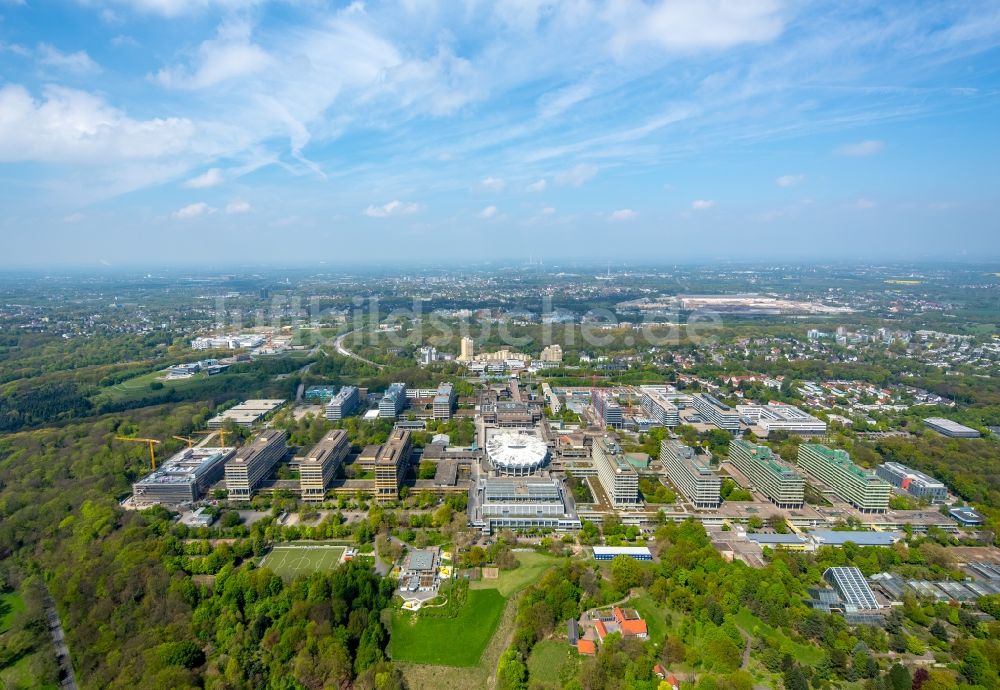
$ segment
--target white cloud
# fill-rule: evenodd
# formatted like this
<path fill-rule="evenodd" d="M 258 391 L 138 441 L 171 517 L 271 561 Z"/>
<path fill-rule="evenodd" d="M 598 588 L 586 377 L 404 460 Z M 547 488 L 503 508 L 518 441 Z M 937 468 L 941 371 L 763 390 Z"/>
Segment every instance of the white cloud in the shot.
<path fill-rule="evenodd" d="M 840 147 L 834 152 L 839 155 L 853 157 L 861 157 L 873 155 L 881 152 L 884 148 L 884 142 L 877 140 L 867 140 L 856 143 L 847 144 Z"/>
<path fill-rule="evenodd" d="M 177 17 L 202 11 L 214 7 L 226 9 L 237 9 L 258 4 L 257 0 L 114 0 L 118 4 L 142 13 L 156 14 L 168 17 Z M 84 0 L 89 4 L 94 0 Z"/>
<path fill-rule="evenodd" d="M 224 178 L 222 172 L 219 168 L 210 168 L 203 174 L 190 179 L 184 183 L 184 187 L 189 188 L 208 188 L 220 185 L 224 182 Z"/>
<path fill-rule="evenodd" d="M 506 186 L 506 182 L 502 178 L 486 177 L 481 182 L 481 188 L 491 191 L 502 191 Z"/>
<path fill-rule="evenodd" d="M 598 166 L 590 164 L 579 164 L 571 169 L 557 174 L 555 180 L 557 184 L 578 187 L 596 176 L 599 170 Z"/>
<path fill-rule="evenodd" d="M 801 184 L 804 180 L 806 176 L 799 174 L 793 175 L 783 175 L 776 178 L 775 182 L 778 187 L 792 187 Z"/>
<path fill-rule="evenodd" d="M 479 212 L 478 216 L 483 219 L 490 219 L 496 216 L 498 212 L 498 210 L 496 206 L 491 205 L 486 207 Z"/>
<path fill-rule="evenodd" d="M 545 207 L 541 209 L 541 214 L 544 215 L 550 215 L 555 214 L 556 210 L 555 208 L 550 206 L 551 207 Z"/>
<path fill-rule="evenodd" d="M 38 59 L 41 64 L 79 74 L 95 73 L 100 71 L 100 67 L 90 57 L 87 52 L 83 50 L 71 53 L 64 53 L 52 45 L 44 43 L 38 45 L 37 53 Z"/>
<path fill-rule="evenodd" d="M 374 218 L 380 218 L 412 214 L 419 210 L 419 205 L 412 202 L 404 202 L 397 200 L 392 200 L 380 206 L 369 205 L 363 215 Z"/>
<path fill-rule="evenodd" d="M 593 87 L 586 84 L 579 84 L 546 94 L 539 99 L 539 115 L 546 119 L 555 117 L 562 114 L 576 104 L 585 100 L 593 94 Z"/>
<path fill-rule="evenodd" d="M 258 72 L 268 66 L 272 61 L 268 53 L 250 40 L 251 29 L 250 24 L 243 22 L 220 25 L 216 38 L 204 41 L 199 45 L 195 68 L 177 66 L 161 69 L 156 75 L 156 80 L 165 87 L 185 89 L 204 89 L 238 77 L 245 77 Z"/>
<path fill-rule="evenodd" d="M 608 217 L 610 221 L 616 222 L 632 220 L 638 216 L 637 212 L 631 209 L 626 208 L 613 211 Z"/>
<path fill-rule="evenodd" d="M 225 208 L 225 213 L 229 215 L 234 215 L 247 213 L 251 210 L 251 206 L 248 202 L 241 200 L 237 200 L 227 204 Z"/>
<path fill-rule="evenodd" d="M 0 162 L 32 161 L 43 162 L 107 164 L 130 160 L 156 159 L 182 153 L 191 150 L 195 126 L 189 119 L 177 118 L 135 120 L 98 97 L 82 91 L 53 86 L 44 87 L 42 100 L 36 101 L 23 86 L 10 84 L 0 88 Z"/>
<path fill-rule="evenodd" d="M 621 55 L 635 44 L 653 43 L 672 51 L 692 51 L 704 49 L 722 49 L 746 43 L 761 43 L 773 40 L 782 33 L 785 23 L 782 13 L 782 4 L 777 0 L 660 0 L 649 4 L 636 0 L 620 0 L 612 4 L 607 16 L 615 30 L 611 45 L 614 52 Z"/>
<path fill-rule="evenodd" d="M 691 205 L 692 210 L 700 211 L 703 210 L 708 210 L 716 206 L 716 202 L 713 200 L 694 200 Z"/>
<path fill-rule="evenodd" d="M 182 220 L 187 220 L 199 217 L 208 214 L 212 213 L 216 210 L 204 202 L 198 202 L 186 206 L 179 209 L 172 214 L 174 218 Z"/>
<path fill-rule="evenodd" d="M 77 223 L 85 219 L 85 215 L 81 212 L 75 212 L 66 216 L 62 219 L 64 223 L 72 224 L 73 223 Z"/>
<path fill-rule="evenodd" d="M 538 180 L 535 182 L 530 184 L 526 186 L 527 191 L 532 192 L 542 192 L 547 188 L 547 183 L 544 178 Z"/>
<path fill-rule="evenodd" d="M 861 210 L 868 210 L 876 207 L 878 202 L 865 198 L 860 198 L 855 202 L 854 207 Z"/>

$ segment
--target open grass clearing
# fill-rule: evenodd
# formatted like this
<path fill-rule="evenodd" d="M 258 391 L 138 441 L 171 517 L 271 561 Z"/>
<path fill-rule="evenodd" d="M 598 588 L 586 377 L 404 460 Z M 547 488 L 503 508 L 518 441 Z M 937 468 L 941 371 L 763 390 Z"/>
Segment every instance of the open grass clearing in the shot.
<path fill-rule="evenodd" d="M 452 618 L 424 616 L 417 612 L 393 611 L 390 654 L 393 660 L 406 661 L 422 664 L 468 667 L 477 665 L 499 622 L 507 600 L 495 589 L 469 590 L 466 605 Z"/>
<path fill-rule="evenodd" d="M 558 557 L 531 551 L 515 553 L 519 564 L 518 568 L 511 570 L 501 570 L 498 579 L 484 579 L 472 582 L 469 586 L 474 589 L 497 589 L 505 598 L 535 582 L 548 568 L 560 563 L 563 559 Z"/>
<path fill-rule="evenodd" d="M 24 609 L 25 603 L 20 594 L 15 591 L 0 594 L 0 634 L 9 630 L 12 623 L 17 614 Z"/>
<path fill-rule="evenodd" d="M 562 688 L 560 677 L 562 671 L 567 665 L 572 666 L 574 678 L 582 659 L 565 640 L 558 639 L 556 640 L 543 640 L 535 645 L 527 661 L 532 687 L 537 683 L 546 688 Z"/>
<path fill-rule="evenodd" d="M 785 633 L 770 626 L 744 608 L 733 617 L 733 622 L 753 637 L 766 637 L 774 641 L 782 652 L 791 655 L 799 664 L 807 666 L 815 666 L 823 660 L 824 654 L 820 648 L 813 645 L 798 643 L 788 637 Z"/>

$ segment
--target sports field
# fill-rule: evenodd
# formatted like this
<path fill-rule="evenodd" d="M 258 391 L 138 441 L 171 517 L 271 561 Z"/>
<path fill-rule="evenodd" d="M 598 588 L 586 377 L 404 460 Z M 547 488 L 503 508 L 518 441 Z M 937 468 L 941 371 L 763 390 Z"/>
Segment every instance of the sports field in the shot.
<path fill-rule="evenodd" d="M 315 571 L 326 571 L 334 569 L 337 565 L 345 550 L 344 546 L 324 545 L 281 545 L 274 547 L 262 560 L 261 567 L 266 567 L 285 579 L 291 579 L 301 574 L 308 574 Z"/>

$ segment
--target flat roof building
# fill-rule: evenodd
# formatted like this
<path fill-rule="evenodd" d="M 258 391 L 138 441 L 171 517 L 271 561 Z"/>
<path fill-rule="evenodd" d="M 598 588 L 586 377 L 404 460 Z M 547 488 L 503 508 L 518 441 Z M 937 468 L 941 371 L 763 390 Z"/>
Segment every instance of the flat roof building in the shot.
<path fill-rule="evenodd" d="M 139 506 L 159 504 L 176 505 L 198 500 L 210 486 L 223 477 L 225 461 L 235 452 L 235 448 L 213 448 L 195 447 L 182 450 L 160 464 L 158 468 L 142 479 L 133 484 L 133 501 Z"/>
<path fill-rule="evenodd" d="M 454 387 L 452 383 L 440 383 L 433 399 L 432 410 L 434 419 L 445 420 L 450 419 L 452 415 L 452 411 L 455 401 Z"/>
<path fill-rule="evenodd" d="M 405 383 L 399 382 L 391 383 L 379 404 L 378 411 L 378 417 L 385 418 L 395 419 L 404 408 L 407 400 Z"/>
<path fill-rule="evenodd" d="M 827 429 L 826 422 L 810 415 L 795 406 L 784 404 L 769 404 L 767 405 L 738 405 L 736 409 L 740 416 L 749 420 L 763 431 L 765 435 L 769 435 L 771 431 L 784 431 L 804 435 L 825 434 Z"/>
<path fill-rule="evenodd" d="M 593 389 L 591 399 L 594 409 L 606 427 L 615 428 L 621 428 L 624 424 L 624 415 L 621 407 L 610 392 L 597 389 Z"/>
<path fill-rule="evenodd" d="M 209 429 L 218 429 L 223 427 L 229 420 L 237 425 L 245 428 L 249 428 L 285 403 L 285 399 L 254 399 L 245 401 L 208 420 L 207 425 Z"/>
<path fill-rule="evenodd" d="M 652 561 L 652 554 L 648 547 L 623 547 L 601 546 L 593 546 L 594 559 L 599 561 L 612 560 L 617 556 L 627 556 L 637 560 L 648 561 Z"/>
<path fill-rule="evenodd" d="M 400 485 L 408 467 L 412 445 L 410 431 L 406 429 L 394 428 L 388 440 L 381 448 L 376 459 L 374 467 L 374 490 L 376 498 L 379 502 L 394 501 L 398 499 Z"/>
<path fill-rule="evenodd" d="M 723 403 L 714 397 L 705 393 L 692 396 L 692 406 L 706 423 L 711 423 L 721 429 L 732 432 L 738 431 L 740 427 L 740 414 L 730 406 Z"/>
<path fill-rule="evenodd" d="M 855 567 L 831 567 L 825 571 L 823 577 L 839 594 L 845 605 L 845 612 L 872 611 L 877 611 L 881 608 L 870 586 L 859 569 Z"/>
<path fill-rule="evenodd" d="M 240 448 L 233 457 L 225 463 L 225 477 L 229 500 L 249 500 L 263 481 L 269 475 L 277 461 L 281 459 L 287 451 L 285 431 L 276 429 L 266 429 L 253 438 L 250 443 Z"/>
<path fill-rule="evenodd" d="M 984 523 L 984 517 L 979 513 L 973 509 L 968 507 L 957 507 L 949 509 L 949 515 L 963 526 L 977 526 Z"/>
<path fill-rule="evenodd" d="M 641 402 L 642 409 L 653 419 L 664 426 L 671 427 L 677 426 L 680 422 L 679 415 L 679 409 L 674 403 L 667 399 L 665 394 L 657 387 L 641 386 L 642 395 Z"/>
<path fill-rule="evenodd" d="M 611 439 L 606 437 L 595 439 L 592 449 L 592 459 L 597 468 L 598 478 L 611 503 L 614 508 L 634 508 L 641 505 L 638 490 L 638 473 L 627 460 L 619 445 Z"/>
<path fill-rule="evenodd" d="M 712 470 L 708 463 L 708 458 L 698 456 L 693 449 L 676 440 L 666 439 L 661 442 L 660 457 L 670 480 L 696 508 L 717 508 L 720 504 L 721 479 L 717 473 Z"/>
<path fill-rule="evenodd" d="M 943 483 L 924 473 L 918 471 L 896 462 L 887 462 L 875 468 L 876 474 L 887 482 L 917 498 L 926 498 L 932 503 L 943 503 L 947 498 L 947 488 Z"/>
<path fill-rule="evenodd" d="M 891 485 L 873 472 L 864 469 L 855 464 L 845 450 L 833 449 L 823 445 L 806 443 L 799 446 L 798 457 L 798 465 L 831 489 L 837 497 L 849 503 L 863 513 L 882 513 L 887 512 Z"/>
<path fill-rule="evenodd" d="M 528 529 L 532 528 L 566 530 L 580 529 L 581 524 L 558 481 L 539 479 L 490 478 L 480 484 L 477 505 L 478 509 L 471 523 L 489 534 L 496 529 Z"/>
<path fill-rule="evenodd" d="M 949 437 L 972 438 L 977 438 L 981 436 L 979 431 L 945 418 L 928 418 L 923 420 L 924 424 L 929 428 L 941 434 Z"/>
<path fill-rule="evenodd" d="M 354 412 L 360 403 L 360 394 L 358 388 L 354 386 L 344 386 L 332 397 L 325 410 L 325 415 L 326 419 L 334 421 L 340 420 Z"/>
<path fill-rule="evenodd" d="M 779 507 L 785 509 L 801 508 L 804 502 L 804 481 L 801 475 L 782 462 L 768 447 L 749 443 L 738 438 L 730 442 L 729 458 L 733 465 L 749 479 L 753 488 L 762 494 L 770 501 Z"/>
<path fill-rule="evenodd" d="M 336 429 L 327 433 L 309 452 L 302 460 L 299 465 L 300 479 L 300 485 L 303 501 L 316 502 L 324 500 L 327 488 L 349 452 L 351 446 L 346 432 L 340 429 Z"/>

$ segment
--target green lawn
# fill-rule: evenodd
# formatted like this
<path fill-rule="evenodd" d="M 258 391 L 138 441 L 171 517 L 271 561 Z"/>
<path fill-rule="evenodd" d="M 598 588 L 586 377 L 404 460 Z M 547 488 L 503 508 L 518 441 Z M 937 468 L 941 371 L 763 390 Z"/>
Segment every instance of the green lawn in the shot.
<path fill-rule="evenodd" d="M 469 591 L 466 604 L 454 618 L 442 618 L 421 616 L 419 612 L 414 613 L 398 610 L 393 613 L 390 648 L 390 656 L 395 661 L 405 661 L 413 663 L 463 667 L 472 667 L 477 665 L 497 626 L 506 601 L 497 589 L 478 589 Z"/>
<path fill-rule="evenodd" d="M 290 580 L 301 574 L 308 574 L 315 571 L 328 571 L 337 567 L 340 559 L 345 550 L 344 546 L 325 545 L 305 546 L 284 545 L 274 547 L 262 560 L 261 567 L 267 567 L 284 579 Z"/>
<path fill-rule="evenodd" d="M 534 552 L 518 552 L 516 556 L 520 566 L 513 570 L 501 571 L 498 579 L 494 580 L 483 579 L 469 584 L 474 589 L 497 589 L 505 598 L 528 586 L 537 580 L 545 570 L 559 563 L 562 558 Z"/>
<path fill-rule="evenodd" d="M 572 665 L 574 674 L 580 663 L 580 658 L 565 640 L 542 640 L 534 646 L 528 660 L 529 677 L 534 688 L 535 683 L 540 683 L 545 687 L 560 688 L 562 684 L 560 680 L 560 672 L 567 665 Z"/>
<path fill-rule="evenodd" d="M 164 386 L 163 390 L 176 389 L 182 389 L 189 386 L 196 385 L 208 378 L 207 374 L 199 373 L 187 378 L 167 381 L 161 379 L 165 375 L 163 371 L 155 371 L 135 377 L 102 389 L 94 396 L 93 401 L 97 404 L 104 402 L 118 402 L 140 398 L 155 394 L 160 391 L 155 391 L 150 388 L 150 384 L 159 380 Z"/>
<path fill-rule="evenodd" d="M 784 653 L 788 653 L 800 664 L 808 666 L 815 666 L 823 660 L 824 654 L 820 648 L 813 645 L 797 643 L 782 632 L 765 623 L 745 608 L 733 617 L 733 621 L 746 632 L 755 637 L 761 636 L 770 638 L 776 642 L 779 649 Z"/>
<path fill-rule="evenodd" d="M 23 599 L 17 591 L 0 594 L 0 633 L 6 632 L 9 628 L 14 618 L 25 606 Z"/>
<path fill-rule="evenodd" d="M 625 606 L 635 608 L 647 623 L 649 639 L 660 645 L 667 632 L 666 619 L 667 609 L 656 602 L 649 593 L 645 592 L 640 596 L 632 598 Z"/>

